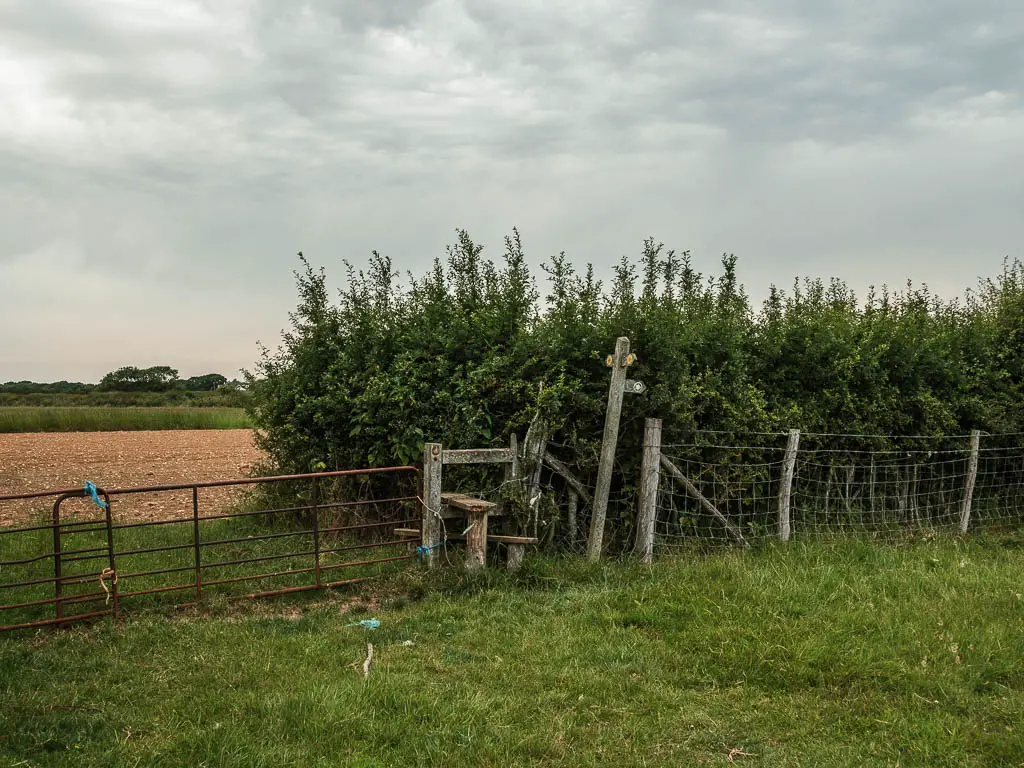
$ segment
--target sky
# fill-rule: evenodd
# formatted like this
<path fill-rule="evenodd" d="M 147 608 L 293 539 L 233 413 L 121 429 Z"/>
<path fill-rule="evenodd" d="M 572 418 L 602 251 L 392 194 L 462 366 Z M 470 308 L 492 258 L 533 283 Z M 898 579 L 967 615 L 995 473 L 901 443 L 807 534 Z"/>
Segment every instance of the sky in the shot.
<path fill-rule="evenodd" d="M 122 365 L 170 364 L 187 376 L 215 370 L 231 377 L 254 363 L 260 342 L 274 348 L 296 301 L 293 278 L 299 249 L 341 286 L 343 258 L 363 266 L 373 248 L 392 257 L 399 270 L 423 271 L 463 227 L 498 258 L 503 236 L 517 226 L 534 265 L 560 250 L 603 275 L 623 255 L 638 254 L 646 235 L 691 254 L 698 269 L 713 273 L 724 251 L 738 255 L 740 277 L 755 298 L 799 275 L 845 278 L 856 290 L 913 279 L 950 298 L 1024 253 L 1024 4 L 1017 0 L 643 0 L 367 0 L 292 2 L 245 0 L 0 0 L 0 380 L 94 380 Z"/>

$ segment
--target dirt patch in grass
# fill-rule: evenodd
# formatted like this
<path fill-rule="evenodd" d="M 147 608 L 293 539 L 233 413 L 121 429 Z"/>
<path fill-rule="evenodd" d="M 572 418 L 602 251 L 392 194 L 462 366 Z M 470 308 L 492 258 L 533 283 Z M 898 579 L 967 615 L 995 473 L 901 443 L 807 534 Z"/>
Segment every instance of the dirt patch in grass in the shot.
<path fill-rule="evenodd" d="M 119 488 L 215 481 L 246 477 L 260 457 L 251 430 L 173 430 L 166 431 L 0 434 L 0 495 L 81 487 L 87 479 L 104 488 Z M 191 491 L 119 497 L 114 503 L 115 516 L 134 519 L 154 519 L 191 515 Z M 44 513 L 45 501 L 0 502 L 0 525 L 11 525 Z M 202 489 L 200 499 L 204 515 L 226 504 L 238 493 L 238 488 Z"/>

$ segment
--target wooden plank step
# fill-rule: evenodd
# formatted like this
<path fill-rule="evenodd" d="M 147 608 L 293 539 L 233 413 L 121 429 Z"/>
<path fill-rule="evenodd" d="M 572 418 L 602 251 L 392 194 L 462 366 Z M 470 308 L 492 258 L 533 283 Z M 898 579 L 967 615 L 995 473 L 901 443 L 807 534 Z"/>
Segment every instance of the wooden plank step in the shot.
<path fill-rule="evenodd" d="M 478 513 L 491 512 L 496 509 L 498 505 L 496 503 L 472 497 L 465 494 L 448 492 L 441 494 L 442 503 L 452 507 L 473 513 Z"/>
<path fill-rule="evenodd" d="M 535 537 L 529 537 L 505 535 L 488 535 L 488 542 L 494 541 L 496 542 L 514 545 L 534 545 L 538 543 L 539 539 Z"/>
<path fill-rule="evenodd" d="M 503 543 L 513 545 L 534 545 L 538 543 L 538 538 L 534 537 L 527 537 L 503 535 L 496 535 L 488 534 L 487 539 L 488 543 L 492 542 Z M 419 529 L 410 529 L 400 528 L 394 529 L 394 533 L 398 536 L 417 538 L 421 535 Z M 466 537 L 460 534 L 452 534 L 446 538 L 451 541 L 464 541 Z"/>

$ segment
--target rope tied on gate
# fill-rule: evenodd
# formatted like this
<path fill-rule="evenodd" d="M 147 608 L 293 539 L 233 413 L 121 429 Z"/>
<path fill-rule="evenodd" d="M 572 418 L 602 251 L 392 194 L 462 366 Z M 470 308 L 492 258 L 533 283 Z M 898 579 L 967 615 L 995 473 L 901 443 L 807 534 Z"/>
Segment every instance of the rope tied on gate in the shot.
<path fill-rule="evenodd" d="M 106 580 L 108 577 L 112 577 L 112 586 L 117 586 L 117 575 L 115 570 L 110 568 L 105 568 L 101 573 L 99 578 L 101 586 L 106 594 L 106 603 L 109 604 L 111 593 L 106 584 Z"/>
<path fill-rule="evenodd" d="M 90 496 L 95 505 L 103 509 L 107 508 L 108 504 L 99 497 L 99 492 L 95 484 L 87 480 L 84 484 L 84 491 Z"/>

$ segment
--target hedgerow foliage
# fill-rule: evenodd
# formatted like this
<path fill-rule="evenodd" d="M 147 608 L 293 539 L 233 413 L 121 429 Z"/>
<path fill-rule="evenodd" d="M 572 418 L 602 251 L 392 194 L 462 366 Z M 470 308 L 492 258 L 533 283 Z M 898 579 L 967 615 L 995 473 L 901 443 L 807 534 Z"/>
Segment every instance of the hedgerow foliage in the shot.
<path fill-rule="evenodd" d="M 535 279 L 528 266 L 518 231 L 506 238 L 503 256 L 495 262 L 462 230 L 444 260 L 436 259 L 429 271 L 400 280 L 389 258 L 374 252 L 365 271 L 346 265 L 345 287 L 333 298 L 324 273 L 303 260 L 297 279 L 299 301 L 280 349 L 266 350 L 250 378 L 253 394 L 250 412 L 259 430 L 258 442 L 279 469 L 291 471 L 416 463 L 427 440 L 458 448 L 506 445 L 510 431 L 522 436 L 538 408 L 550 424 L 552 440 L 583 476 L 593 476 L 602 431 L 609 373 L 603 362 L 619 335 L 628 336 L 639 359 L 629 374 L 648 384 L 648 393 L 625 401 L 619 451 L 624 471 L 638 458 L 644 416 L 662 418 L 667 440 L 683 440 L 697 428 L 739 433 L 796 429 L 825 432 L 939 435 L 971 430 L 1016 431 L 1024 427 L 1024 268 L 1014 261 L 961 301 L 946 301 L 909 283 L 903 291 L 873 290 L 861 300 L 841 281 L 799 280 L 787 292 L 774 287 L 761 307 L 753 307 L 738 279 L 736 257 L 724 255 L 720 274 L 706 277 L 692 269 L 689 253 L 672 251 L 648 238 L 636 260 L 622 259 L 608 285 L 596 280 L 591 265 L 579 273 L 563 252 L 548 259 Z"/>

